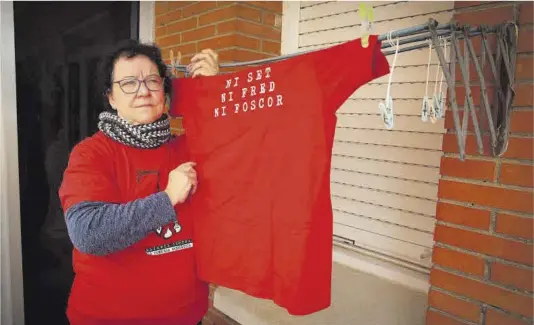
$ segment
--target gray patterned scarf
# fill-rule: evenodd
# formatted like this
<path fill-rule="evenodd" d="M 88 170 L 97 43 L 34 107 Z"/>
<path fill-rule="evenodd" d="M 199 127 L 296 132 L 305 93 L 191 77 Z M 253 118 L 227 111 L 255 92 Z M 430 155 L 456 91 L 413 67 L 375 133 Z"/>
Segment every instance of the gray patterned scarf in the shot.
<path fill-rule="evenodd" d="M 167 142 L 171 138 L 170 125 L 169 115 L 163 114 L 161 118 L 152 123 L 148 124 L 133 125 L 117 115 L 116 113 L 110 112 L 101 112 L 99 118 L 98 129 L 112 139 L 125 145 L 137 148 L 148 149 L 156 148 Z"/>

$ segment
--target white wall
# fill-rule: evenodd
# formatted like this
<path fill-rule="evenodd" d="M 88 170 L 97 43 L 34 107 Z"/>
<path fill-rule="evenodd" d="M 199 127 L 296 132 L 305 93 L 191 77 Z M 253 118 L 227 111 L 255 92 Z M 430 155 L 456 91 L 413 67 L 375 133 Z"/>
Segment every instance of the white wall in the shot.
<path fill-rule="evenodd" d="M 0 43 L 2 47 L 0 54 L 0 197 L 0 278 L 1 283 L 0 306 L 0 325 L 23 325 L 24 321 L 21 244 L 20 231 L 19 183 L 18 172 L 17 112 L 16 106 L 15 59 L 14 28 L 13 2 L 1 1 L 0 6 Z"/>

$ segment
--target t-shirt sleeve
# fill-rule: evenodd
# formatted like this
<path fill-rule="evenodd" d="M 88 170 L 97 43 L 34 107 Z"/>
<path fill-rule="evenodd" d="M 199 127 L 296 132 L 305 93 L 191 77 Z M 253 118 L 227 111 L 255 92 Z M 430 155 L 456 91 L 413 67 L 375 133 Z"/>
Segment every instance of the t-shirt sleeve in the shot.
<path fill-rule="evenodd" d="M 369 46 L 366 48 L 362 48 L 360 39 L 353 40 L 324 50 L 317 53 L 315 64 L 317 71 L 317 75 L 323 96 L 325 109 L 335 112 L 357 89 L 373 80 L 388 74 L 390 70 L 388 61 L 381 50 L 381 42 L 376 34 L 369 37 Z"/>
<path fill-rule="evenodd" d="M 66 213 L 70 207 L 81 202 L 95 201 L 99 202 L 120 203 L 120 196 L 117 188 L 113 180 L 113 171 L 110 165 L 110 155 L 105 155 L 105 148 L 100 148 L 94 142 L 84 141 L 75 146 L 70 155 L 68 165 L 64 173 L 62 183 L 59 191 L 59 195 L 64 213 Z"/>

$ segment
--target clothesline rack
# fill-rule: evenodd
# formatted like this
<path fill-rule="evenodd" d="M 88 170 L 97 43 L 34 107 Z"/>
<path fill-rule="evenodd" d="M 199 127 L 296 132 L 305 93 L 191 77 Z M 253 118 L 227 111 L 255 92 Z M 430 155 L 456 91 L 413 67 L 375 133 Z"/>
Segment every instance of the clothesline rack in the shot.
<path fill-rule="evenodd" d="M 386 40 L 398 40 L 398 53 L 406 52 L 430 47 L 437 53 L 440 67 L 448 87 L 447 106 L 451 108 L 457 141 L 460 160 L 464 160 L 466 153 L 466 140 L 468 132 L 469 115 L 474 129 L 478 153 L 482 154 L 486 152 L 484 146 L 484 137 L 489 136 L 492 156 L 500 156 L 506 151 L 514 91 L 515 75 L 515 61 L 517 44 L 518 28 L 514 22 L 507 22 L 490 27 L 485 25 L 474 27 L 458 24 L 454 21 L 444 24 L 440 24 L 435 19 L 430 18 L 427 23 L 379 35 L 378 40 L 382 41 L 381 49 L 386 56 L 395 54 L 396 46 Z M 302 54 L 319 50 L 314 49 L 270 58 L 243 62 L 221 63 L 220 68 L 230 68 L 260 65 L 287 59 Z M 474 65 L 480 87 L 480 109 L 478 114 L 473 100 L 469 72 L 469 65 L 472 61 Z M 456 64 L 460 69 L 462 82 L 465 89 L 465 94 L 462 119 L 460 117 L 460 108 L 457 101 L 456 90 Z M 477 36 L 481 39 L 480 54 L 475 53 L 472 38 Z M 488 34 L 496 34 L 496 50 L 491 48 L 488 38 Z M 172 64 L 167 67 L 186 73 L 186 65 Z M 483 70 L 488 62 L 491 70 L 491 80 L 486 80 Z M 490 103 L 488 96 L 488 86 L 494 87 L 493 101 Z M 479 117 L 487 121 L 488 130 L 482 130 Z M 442 47 L 446 43 L 449 47 L 448 61 Z M 460 40 L 464 42 L 464 53 L 461 53 Z"/>

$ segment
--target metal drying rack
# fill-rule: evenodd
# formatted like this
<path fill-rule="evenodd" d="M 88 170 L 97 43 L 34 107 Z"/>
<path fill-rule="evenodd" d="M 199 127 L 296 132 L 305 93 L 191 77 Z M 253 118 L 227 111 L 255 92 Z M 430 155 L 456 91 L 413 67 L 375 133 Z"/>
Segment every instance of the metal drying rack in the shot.
<path fill-rule="evenodd" d="M 485 154 L 484 141 L 484 133 L 489 133 L 491 152 L 492 156 L 501 156 L 507 149 L 512 103 L 515 96 L 514 86 L 515 80 L 515 67 L 518 33 L 518 26 L 512 22 L 507 22 L 490 27 L 486 25 L 471 27 L 467 25 L 459 25 L 455 22 L 440 24 L 434 19 L 430 18 L 428 23 L 379 35 L 378 40 L 383 41 L 381 47 L 385 56 L 395 54 L 392 44 L 386 40 L 398 39 L 399 45 L 398 53 L 411 51 L 429 47 L 430 41 L 438 56 L 441 68 L 447 83 L 448 91 L 447 103 L 452 112 L 460 160 L 465 160 L 469 117 L 471 116 L 477 147 L 478 154 Z M 315 49 L 263 59 L 243 62 L 221 63 L 220 68 L 231 68 L 260 65 L 288 59 L 302 54 L 322 50 Z M 471 84 L 469 76 L 469 62 L 474 64 L 480 86 L 480 115 L 476 111 L 472 96 Z M 460 67 L 461 79 L 465 88 L 465 96 L 462 119 L 456 95 L 456 63 Z M 479 35 L 481 44 L 479 57 L 475 52 L 472 38 Z M 450 45 L 450 60 L 447 61 L 442 48 L 443 41 Z M 488 34 L 496 34 L 496 45 L 495 54 L 488 40 Z M 494 84 L 495 89 L 492 103 L 488 100 L 488 84 Z M 488 61 L 491 69 L 491 80 L 486 80 L 483 70 Z M 177 71 L 186 72 L 186 65 L 168 65 L 168 67 Z M 479 121 L 479 115 L 487 120 L 488 130 L 482 130 Z M 462 55 L 459 40 L 463 40 L 464 46 L 464 51 Z"/>

